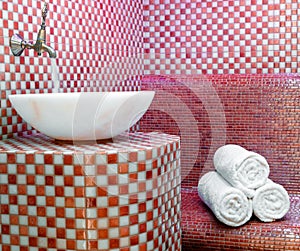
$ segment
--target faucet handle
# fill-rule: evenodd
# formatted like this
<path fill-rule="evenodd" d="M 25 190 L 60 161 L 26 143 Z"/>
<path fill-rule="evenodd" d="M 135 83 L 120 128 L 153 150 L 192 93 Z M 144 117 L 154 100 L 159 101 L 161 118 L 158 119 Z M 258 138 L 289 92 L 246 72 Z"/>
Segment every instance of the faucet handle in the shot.
<path fill-rule="evenodd" d="M 46 19 L 48 11 L 48 5 L 45 1 L 44 3 L 44 6 L 42 10 L 42 12 L 43 24 L 45 24 Z"/>

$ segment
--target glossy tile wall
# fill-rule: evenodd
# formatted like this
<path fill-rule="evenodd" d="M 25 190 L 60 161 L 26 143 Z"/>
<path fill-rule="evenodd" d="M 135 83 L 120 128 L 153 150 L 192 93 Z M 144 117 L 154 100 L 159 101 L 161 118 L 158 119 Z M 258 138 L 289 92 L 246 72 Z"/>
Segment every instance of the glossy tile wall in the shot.
<path fill-rule="evenodd" d="M 293 75 L 255 74 L 246 75 L 236 74 L 223 75 L 219 74 L 205 76 L 200 75 L 174 76 L 146 76 L 141 84 L 144 90 L 156 90 L 156 95 L 152 104 L 140 123 L 140 130 L 144 132 L 156 130 L 181 136 L 182 187 L 192 188 L 197 187 L 199 178 L 207 172 L 213 170 L 213 153 L 221 146 L 225 144 L 238 144 L 248 149 L 259 153 L 267 158 L 271 171 L 270 178 L 287 188 L 290 194 L 299 194 L 299 187 L 298 183 L 299 177 L 300 153 L 299 149 L 300 127 L 300 108 L 299 104 L 300 90 L 300 78 L 298 74 Z"/>
<path fill-rule="evenodd" d="M 142 16 L 143 12 L 142 1 L 113 1 L 107 0 L 101 1 L 81 0 L 77 1 L 47 0 L 49 11 L 46 21 L 47 43 L 56 50 L 58 56 L 56 61 L 60 73 L 59 78 L 63 92 L 70 91 L 107 90 L 112 91 L 139 90 L 139 79 L 142 72 L 141 54 L 143 45 Z M 32 129 L 20 119 L 11 108 L 8 98 L 8 94 L 38 92 L 52 92 L 51 60 L 46 53 L 39 57 L 33 50 L 25 50 L 21 57 L 12 56 L 9 46 L 9 38 L 15 33 L 19 33 L 25 40 L 35 41 L 41 22 L 41 11 L 44 1 L 32 0 L 9 0 L 0 2 L 0 69 L 1 103 L 0 138 L 6 138 Z"/>
<path fill-rule="evenodd" d="M 144 0 L 144 31 L 145 51 L 147 55 L 146 73 L 155 74 L 218 74 L 293 73 L 300 73 L 300 40 L 299 36 L 300 26 L 300 4 L 298 0 L 277 0 L 267 1 L 245 0 L 241 1 L 229 0 L 222 1 L 204 0 L 179 1 L 175 0 L 166 1 Z"/>

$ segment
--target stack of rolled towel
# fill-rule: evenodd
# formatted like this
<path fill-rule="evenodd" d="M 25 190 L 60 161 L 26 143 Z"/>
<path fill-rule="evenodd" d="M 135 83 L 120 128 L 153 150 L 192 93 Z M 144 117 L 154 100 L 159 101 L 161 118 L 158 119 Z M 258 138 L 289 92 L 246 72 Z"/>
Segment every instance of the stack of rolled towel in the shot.
<path fill-rule="evenodd" d="M 229 144 L 221 147 L 215 152 L 213 162 L 215 167 L 215 171 L 208 172 L 200 178 L 198 186 L 198 194 L 204 202 L 212 211 L 218 220 L 229 226 L 237 227 L 242 225 L 249 221 L 253 213 L 259 219 L 264 222 L 270 222 L 282 218 L 288 212 L 290 205 L 289 195 L 284 187 L 274 182 L 268 178 L 270 170 L 267 160 L 262 156 L 255 152 L 249 151 L 242 147 L 237 145 Z"/>

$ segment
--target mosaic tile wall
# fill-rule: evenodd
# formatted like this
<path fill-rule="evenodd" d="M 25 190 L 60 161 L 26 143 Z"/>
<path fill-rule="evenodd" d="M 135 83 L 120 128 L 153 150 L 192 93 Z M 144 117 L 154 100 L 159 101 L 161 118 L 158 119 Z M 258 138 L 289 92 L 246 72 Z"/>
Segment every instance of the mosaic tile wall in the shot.
<path fill-rule="evenodd" d="M 49 12 L 46 21 L 47 43 L 57 51 L 57 63 L 61 90 L 65 92 L 98 90 L 115 91 L 138 90 L 143 66 L 141 59 L 141 55 L 143 44 L 142 16 L 143 14 L 142 1 L 112 1 L 108 0 L 100 1 L 81 0 L 77 1 L 49 0 L 48 5 Z M 52 82 L 53 78 L 50 57 L 45 53 L 40 57 L 32 50 L 25 50 L 21 57 L 13 57 L 9 47 L 9 39 L 14 33 L 18 33 L 26 40 L 34 42 L 41 24 L 41 11 L 44 1 L 32 0 L 9 0 L 0 2 L 0 75 L 1 103 L 0 138 L 6 138 L 30 129 L 15 113 L 10 107 L 10 103 L 7 99 L 9 94 L 36 92 L 52 92 Z"/>
<path fill-rule="evenodd" d="M 180 1 L 174 0 L 166 1 L 144 0 L 144 35 L 146 58 L 146 73 L 153 74 L 222 74 L 287 73 L 300 73 L 300 11 L 300 4 L 298 0 L 251 1 L 247 0 L 240 1 L 234 0 L 219 1 L 211 0 L 202 0 Z"/>
<path fill-rule="evenodd" d="M 104 144 L 72 145 L 59 143 L 40 134 L 34 136 L 22 137 L 0 141 L 0 224 L 1 228 L 0 243 L 1 251 L 21 250 L 25 251 L 68 250 L 93 250 L 144 251 L 148 250 L 159 251 L 181 251 L 180 205 L 181 201 L 180 192 L 180 148 L 179 137 L 154 133 L 147 134 L 141 133 L 126 135 L 126 140 L 122 139 Z"/>
<path fill-rule="evenodd" d="M 299 177 L 300 155 L 299 147 L 300 131 L 300 108 L 299 104 L 300 90 L 300 79 L 298 75 L 245 75 L 231 74 L 233 75 L 182 76 L 148 76 L 143 79 L 142 88 L 156 91 L 156 95 L 151 106 L 140 123 L 140 129 L 145 132 L 154 130 L 181 136 L 182 154 L 181 153 L 183 187 L 197 187 L 199 177 L 208 171 L 213 170 L 212 157 L 217 148 L 226 143 L 240 144 L 246 148 L 257 152 L 266 157 L 270 165 L 270 177 L 287 188 L 290 193 L 299 194 Z"/>

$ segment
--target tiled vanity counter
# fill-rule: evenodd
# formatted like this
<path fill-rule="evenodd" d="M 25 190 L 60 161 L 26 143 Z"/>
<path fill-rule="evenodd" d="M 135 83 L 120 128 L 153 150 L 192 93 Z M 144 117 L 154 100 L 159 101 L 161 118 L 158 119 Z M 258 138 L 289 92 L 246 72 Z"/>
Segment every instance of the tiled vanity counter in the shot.
<path fill-rule="evenodd" d="M 180 142 L 178 137 L 159 133 L 133 133 L 120 136 L 112 141 L 89 144 L 69 144 L 55 141 L 39 134 L 0 141 L 0 205 L 1 209 L 0 222 L 1 227 L 0 244 L 0 251 L 15 250 L 25 251 L 74 250 L 163 250 L 181 250 L 180 207 Z"/>

